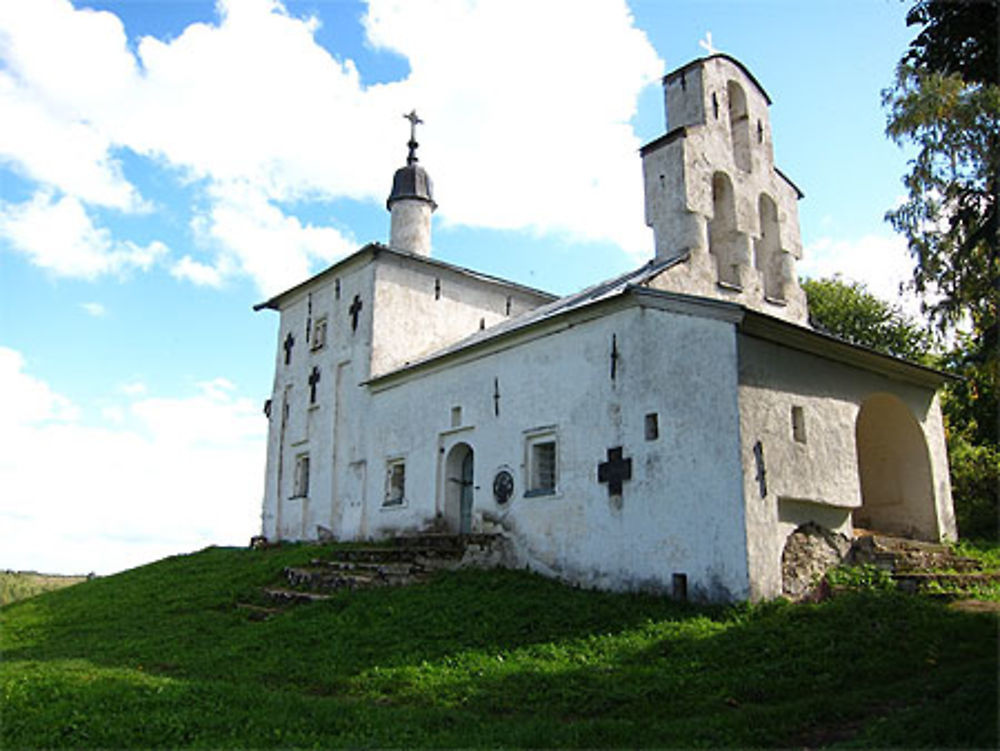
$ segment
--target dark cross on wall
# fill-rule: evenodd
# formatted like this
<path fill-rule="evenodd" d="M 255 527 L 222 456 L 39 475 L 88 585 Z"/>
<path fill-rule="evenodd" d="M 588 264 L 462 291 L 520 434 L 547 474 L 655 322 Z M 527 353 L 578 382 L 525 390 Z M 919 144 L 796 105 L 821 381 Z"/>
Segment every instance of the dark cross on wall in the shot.
<path fill-rule="evenodd" d="M 611 359 L 611 363 L 610 376 L 612 380 L 616 379 L 618 361 L 620 356 L 617 346 L 617 340 L 616 335 L 613 334 L 612 339 L 612 345 L 610 357 Z"/>
<path fill-rule="evenodd" d="M 494 378 L 494 391 L 493 395 L 494 409 L 495 416 L 499 417 L 500 405 L 500 395 L 498 378 Z"/>
<path fill-rule="evenodd" d="M 618 496 L 622 494 L 623 481 L 631 479 L 632 469 L 632 458 L 623 458 L 623 447 L 616 447 L 607 450 L 607 461 L 598 464 L 598 483 L 608 483 L 609 496 Z"/>
<path fill-rule="evenodd" d="M 285 353 L 284 364 L 289 366 L 290 362 L 291 354 L 295 341 L 293 335 L 289 332 L 285 338 L 283 346 Z"/>
<path fill-rule="evenodd" d="M 308 380 L 310 388 L 310 404 L 315 403 L 316 399 L 316 393 L 317 385 L 321 379 L 321 374 L 318 367 L 314 366 Z"/>
<path fill-rule="evenodd" d="M 760 497 L 765 498 L 767 494 L 766 475 L 762 443 L 758 439 L 753 446 L 753 451 L 756 467 L 756 474 L 755 478 L 759 486 Z"/>
<path fill-rule="evenodd" d="M 363 307 L 363 304 L 358 294 L 355 296 L 348 312 L 350 313 L 352 320 L 352 331 L 356 331 L 358 324 L 358 317 Z"/>

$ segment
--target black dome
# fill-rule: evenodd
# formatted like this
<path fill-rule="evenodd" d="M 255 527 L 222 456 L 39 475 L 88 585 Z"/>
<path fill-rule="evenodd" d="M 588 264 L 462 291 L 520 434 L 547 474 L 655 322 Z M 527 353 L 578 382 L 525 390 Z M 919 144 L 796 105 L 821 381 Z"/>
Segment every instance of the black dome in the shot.
<path fill-rule="evenodd" d="M 428 201 L 431 205 L 432 211 L 437 205 L 433 198 L 432 182 L 426 171 L 414 161 L 396 171 L 393 180 L 393 185 L 391 193 L 387 200 L 387 209 L 391 210 L 391 206 L 396 200 L 405 199 L 414 199 Z"/>

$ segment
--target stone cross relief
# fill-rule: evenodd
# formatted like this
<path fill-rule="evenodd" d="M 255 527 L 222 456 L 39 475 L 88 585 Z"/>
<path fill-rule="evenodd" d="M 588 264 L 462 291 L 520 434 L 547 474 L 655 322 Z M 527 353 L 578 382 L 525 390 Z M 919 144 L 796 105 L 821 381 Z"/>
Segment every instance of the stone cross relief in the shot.
<path fill-rule="evenodd" d="M 598 464 L 598 483 L 607 483 L 608 487 L 609 497 L 621 496 L 623 488 L 623 481 L 631 479 L 632 471 L 632 459 L 623 457 L 623 447 L 615 447 L 607 450 L 607 461 Z"/>
<path fill-rule="evenodd" d="M 363 307 L 363 304 L 359 296 L 356 294 L 348 311 L 350 313 L 352 320 L 352 331 L 356 331 L 358 324 L 358 317 Z"/>
<path fill-rule="evenodd" d="M 310 388 L 310 404 L 315 403 L 316 399 L 316 393 L 317 385 L 321 379 L 321 374 L 318 367 L 314 366 L 308 380 Z"/>
<path fill-rule="evenodd" d="M 290 365 L 291 354 L 295 341 L 293 336 L 289 331 L 284 341 L 283 346 L 285 352 L 284 365 Z"/>

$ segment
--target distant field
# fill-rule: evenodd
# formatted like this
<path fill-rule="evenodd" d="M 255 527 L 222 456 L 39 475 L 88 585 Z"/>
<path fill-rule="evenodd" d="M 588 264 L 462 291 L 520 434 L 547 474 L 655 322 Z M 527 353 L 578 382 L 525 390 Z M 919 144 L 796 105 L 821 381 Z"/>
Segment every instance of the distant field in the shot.
<path fill-rule="evenodd" d="M 428 583 L 404 588 L 340 592 L 327 601 L 277 608 L 262 596 L 261 587 L 279 582 L 284 566 L 300 565 L 328 549 L 301 545 L 258 550 L 211 549 L 162 561 L 14 603 L 0 610 L 0 748 L 361 748 L 366 747 L 769 748 L 997 748 L 998 615 L 957 610 L 937 599 L 876 588 L 844 592 L 823 603 L 701 606 L 650 596 L 582 591 L 520 571 L 464 571 L 441 573 Z"/>
<path fill-rule="evenodd" d="M 0 575 L 0 605 L 4 605 L 49 591 L 63 588 L 86 580 L 86 576 L 69 576 L 42 574 L 34 572 L 24 572 L 2 571 Z"/>

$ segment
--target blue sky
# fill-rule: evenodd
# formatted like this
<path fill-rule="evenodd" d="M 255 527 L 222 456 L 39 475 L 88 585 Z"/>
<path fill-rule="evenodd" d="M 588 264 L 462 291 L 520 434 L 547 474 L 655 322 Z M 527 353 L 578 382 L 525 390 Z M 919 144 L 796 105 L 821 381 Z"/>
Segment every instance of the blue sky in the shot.
<path fill-rule="evenodd" d="M 665 132 L 660 76 L 704 53 L 703 40 L 743 61 L 770 94 L 776 162 L 806 193 L 799 206 L 805 256 L 800 274 L 857 278 L 888 298 L 909 273 L 904 244 L 881 219 L 900 197 L 907 155 L 886 140 L 880 98 L 911 35 L 898 0 L 772 1 L 767 2 L 636 0 L 435 2 L 104 1 L 35 0 L 0 4 L 0 434 L 0 568 L 106 573 L 209 544 L 244 544 L 257 530 L 264 466 L 265 421 L 260 409 L 270 390 L 277 318 L 250 306 L 361 246 L 388 238 L 385 202 L 394 169 L 404 163 L 408 125 L 400 116 L 415 107 L 422 116 L 420 158 L 435 182 L 434 256 L 561 294 L 641 264 L 652 254 L 652 234 L 643 226 L 639 146 Z"/>

